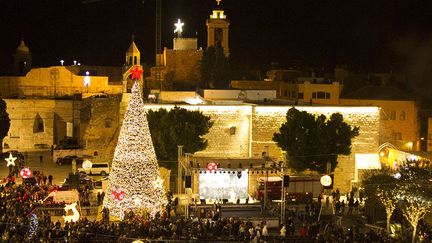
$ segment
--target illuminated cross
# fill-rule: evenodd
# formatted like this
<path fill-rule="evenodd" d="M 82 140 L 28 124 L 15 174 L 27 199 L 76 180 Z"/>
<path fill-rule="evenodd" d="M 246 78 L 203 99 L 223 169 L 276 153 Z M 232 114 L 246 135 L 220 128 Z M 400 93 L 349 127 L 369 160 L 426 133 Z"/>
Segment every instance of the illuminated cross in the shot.
<path fill-rule="evenodd" d="M 179 18 L 178 21 L 178 22 L 174 24 L 176 28 L 175 27 L 174 33 L 178 33 L 181 34 L 183 30 L 182 29 L 183 25 L 184 27 L 184 22 L 183 24 Z"/>
<path fill-rule="evenodd" d="M 15 166 L 15 160 L 18 158 L 14 157 L 13 157 L 12 153 L 9 153 L 9 157 L 5 159 L 7 161 L 7 165 L 6 165 L 7 167 L 11 166 Z"/>
<path fill-rule="evenodd" d="M 219 6 L 221 1 L 223 0 L 216 0 L 217 4 L 217 6 Z"/>

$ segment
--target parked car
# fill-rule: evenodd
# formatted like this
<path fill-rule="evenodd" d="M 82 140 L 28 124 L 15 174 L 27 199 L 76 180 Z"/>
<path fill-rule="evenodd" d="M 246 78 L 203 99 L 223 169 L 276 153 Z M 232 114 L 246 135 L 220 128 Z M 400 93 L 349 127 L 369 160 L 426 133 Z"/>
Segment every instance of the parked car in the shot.
<path fill-rule="evenodd" d="M 109 174 L 110 168 L 108 163 L 93 163 L 91 168 L 87 170 L 83 169 L 85 168 L 80 168 L 77 170 L 81 173 L 84 173 L 92 175 L 95 174 L 99 174 L 103 176 Z"/>
<path fill-rule="evenodd" d="M 67 155 L 69 156 L 61 157 L 57 158 L 56 163 L 56 164 L 60 165 L 67 164 L 71 165 L 73 160 L 75 160 L 77 165 L 82 163 L 84 160 L 84 158 L 73 155 Z"/>
<path fill-rule="evenodd" d="M 93 190 L 93 186 L 94 180 L 87 175 L 82 173 L 79 173 L 79 182 L 80 186 L 86 186 L 91 190 Z M 70 186 L 69 178 L 66 178 L 63 183 L 63 184 L 60 185 L 60 190 L 62 191 L 71 189 Z"/>

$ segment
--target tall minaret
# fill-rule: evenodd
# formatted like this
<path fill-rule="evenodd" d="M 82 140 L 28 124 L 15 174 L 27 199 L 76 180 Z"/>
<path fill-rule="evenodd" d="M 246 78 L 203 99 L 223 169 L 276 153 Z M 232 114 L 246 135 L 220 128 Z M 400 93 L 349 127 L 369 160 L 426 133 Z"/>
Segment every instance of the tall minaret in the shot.
<path fill-rule="evenodd" d="M 223 47 L 224 52 L 227 57 L 229 56 L 229 45 L 228 41 L 229 27 L 230 24 L 229 21 L 224 14 L 224 10 L 220 9 L 220 2 L 223 0 L 216 0 L 217 4 L 217 7 L 210 16 L 210 18 L 206 20 L 207 30 L 207 43 L 208 47 L 213 46 L 219 45 Z"/>
<path fill-rule="evenodd" d="M 25 44 L 23 39 L 22 38 L 20 44 L 17 48 L 13 56 L 13 74 L 16 75 L 26 75 L 27 73 L 31 68 L 31 59 L 32 61 L 31 54 L 29 49 Z"/>
<path fill-rule="evenodd" d="M 134 42 L 134 37 L 132 34 L 132 40 L 131 44 L 125 54 L 126 54 L 125 57 L 126 57 L 125 64 L 127 66 L 141 65 L 140 62 L 140 52 Z"/>

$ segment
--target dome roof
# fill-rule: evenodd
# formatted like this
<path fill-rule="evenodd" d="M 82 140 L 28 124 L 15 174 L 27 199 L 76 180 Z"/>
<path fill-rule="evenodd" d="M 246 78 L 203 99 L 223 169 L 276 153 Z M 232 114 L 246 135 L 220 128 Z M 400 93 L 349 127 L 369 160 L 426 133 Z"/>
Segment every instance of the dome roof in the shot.
<path fill-rule="evenodd" d="M 30 53 L 30 50 L 29 49 L 24 42 L 24 40 L 21 40 L 20 45 L 17 47 L 16 52 L 17 53 Z"/>
<path fill-rule="evenodd" d="M 127 53 L 140 53 L 140 52 L 137 47 L 135 43 L 134 42 L 133 40 L 127 51 Z"/>

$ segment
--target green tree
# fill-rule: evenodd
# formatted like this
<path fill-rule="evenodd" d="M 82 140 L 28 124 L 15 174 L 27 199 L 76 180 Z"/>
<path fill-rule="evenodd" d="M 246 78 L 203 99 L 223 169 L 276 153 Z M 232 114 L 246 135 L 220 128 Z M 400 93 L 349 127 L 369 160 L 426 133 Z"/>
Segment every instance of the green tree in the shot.
<path fill-rule="evenodd" d="M 228 58 L 225 56 L 224 52 L 223 47 L 219 46 L 210 46 L 203 52 L 203 56 L 200 65 L 201 81 L 201 85 L 205 88 L 215 88 L 224 89 L 229 88 L 230 79 L 230 67 Z"/>
<path fill-rule="evenodd" d="M 390 233 L 390 223 L 391 217 L 393 213 L 396 208 L 398 201 L 396 193 L 397 183 L 396 185 L 397 180 L 394 175 L 395 172 L 391 170 L 387 167 L 384 167 L 380 170 L 372 170 L 368 171 L 363 175 L 362 184 L 366 197 L 369 202 L 378 202 L 383 205 L 386 211 L 386 220 L 387 232 Z"/>
<path fill-rule="evenodd" d="M 10 126 L 10 120 L 9 115 L 7 112 L 7 107 L 6 102 L 2 99 L 0 97 L 0 154 L 3 150 L 3 139 L 7 136 Z"/>
<path fill-rule="evenodd" d="M 207 147 L 207 140 L 202 137 L 208 133 L 213 124 L 210 120 L 210 117 L 204 115 L 199 111 L 190 111 L 176 106 L 169 111 L 161 108 L 157 111 L 148 110 L 148 118 L 151 135 L 158 159 L 163 160 L 176 161 L 178 154 L 177 155 L 178 145 L 183 145 L 183 151 L 186 153 L 194 153 L 198 151 L 203 150 Z"/>
<path fill-rule="evenodd" d="M 397 172 L 400 176 L 396 184 L 395 190 L 396 196 L 399 200 L 399 206 L 401 209 L 403 215 L 412 227 L 412 243 L 416 242 L 417 228 L 419 222 L 426 214 L 430 212 L 432 204 L 432 188 L 431 184 L 432 178 L 432 170 L 430 166 L 420 166 L 421 163 L 417 162 L 413 163 L 412 162 L 408 163 L 404 166 L 399 168 Z"/>
<path fill-rule="evenodd" d="M 338 154 L 347 155 L 351 154 L 351 140 L 359 134 L 359 127 L 350 128 L 352 127 L 345 123 L 341 114 L 337 113 L 332 114 L 328 120 L 324 115 L 315 116 L 304 111 L 300 111 L 292 107 L 287 113 L 286 117 L 287 121 L 279 127 L 279 133 L 274 133 L 273 139 L 281 149 L 287 151 L 288 160 L 291 168 L 297 171 L 303 171 L 308 169 L 322 173 L 326 173 L 327 163 L 331 163 L 331 169 L 334 169 L 337 165 Z"/>

